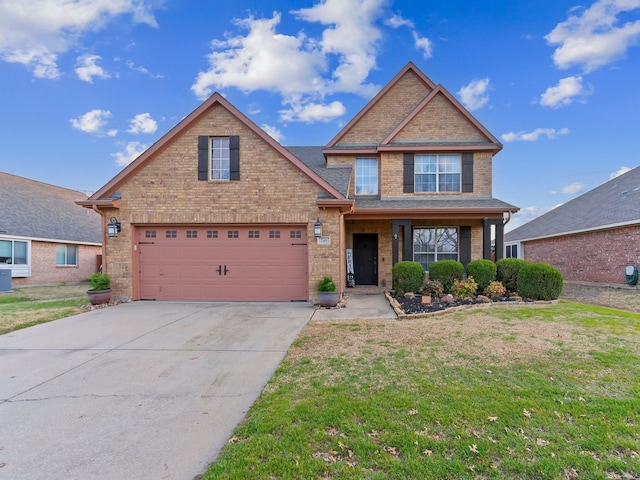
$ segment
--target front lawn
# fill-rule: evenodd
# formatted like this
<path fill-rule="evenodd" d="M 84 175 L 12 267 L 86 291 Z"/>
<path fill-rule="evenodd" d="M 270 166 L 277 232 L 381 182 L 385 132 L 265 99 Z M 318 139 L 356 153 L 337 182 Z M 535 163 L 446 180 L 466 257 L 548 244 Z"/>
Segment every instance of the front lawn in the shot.
<path fill-rule="evenodd" d="M 86 292 L 88 284 L 58 286 L 17 288 L 12 292 L 0 292 L 0 334 L 4 334 L 14 330 L 81 313 L 88 304 Z"/>
<path fill-rule="evenodd" d="M 554 305 L 491 308 L 417 320 L 377 322 L 311 322 L 304 328 L 289 354 L 205 477 L 209 479 L 354 479 L 449 479 L 468 478 L 569 479 L 639 479 L 640 475 L 640 314 L 567 302 Z"/>

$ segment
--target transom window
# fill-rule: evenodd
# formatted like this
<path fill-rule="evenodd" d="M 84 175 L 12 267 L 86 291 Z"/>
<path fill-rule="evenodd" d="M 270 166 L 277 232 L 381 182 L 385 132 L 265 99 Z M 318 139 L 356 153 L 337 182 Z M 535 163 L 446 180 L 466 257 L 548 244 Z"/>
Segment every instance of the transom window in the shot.
<path fill-rule="evenodd" d="M 213 180 L 230 180 L 230 158 L 229 137 L 213 137 L 211 140 L 211 152 L 210 156 L 211 178 Z"/>
<path fill-rule="evenodd" d="M 413 241 L 414 261 L 421 263 L 424 269 L 428 270 L 430 264 L 440 260 L 458 260 L 458 228 L 415 228 L 413 232 Z"/>
<path fill-rule="evenodd" d="M 0 240 L 0 263 L 3 263 L 17 265 L 27 265 L 27 249 L 28 243 L 22 241 L 4 240 Z"/>
<path fill-rule="evenodd" d="M 67 245 L 58 244 L 56 247 L 56 265 L 61 266 L 78 266 L 78 258 L 77 245 Z"/>
<path fill-rule="evenodd" d="M 458 154 L 448 154 L 446 155 L 416 155 L 414 161 L 414 184 L 415 192 L 461 192 L 461 156 Z"/>
<path fill-rule="evenodd" d="M 355 191 L 356 195 L 378 195 L 378 163 L 376 158 L 356 158 L 355 169 Z"/>

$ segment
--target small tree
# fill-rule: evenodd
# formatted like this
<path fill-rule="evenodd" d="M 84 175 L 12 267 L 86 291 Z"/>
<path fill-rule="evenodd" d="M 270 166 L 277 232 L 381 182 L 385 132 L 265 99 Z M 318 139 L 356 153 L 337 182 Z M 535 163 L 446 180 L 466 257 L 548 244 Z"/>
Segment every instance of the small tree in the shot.
<path fill-rule="evenodd" d="M 443 286 L 445 293 L 451 293 L 451 288 L 455 280 L 463 278 L 464 268 L 461 262 L 453 260 L 440 260 L 429 265 L 429 277 L 430 279 L 439 281 Z"/>
<path fill-rule="evenodd" d="M 393 287 L 396 292 L 396 294 L 401 295 L 408 292 L 419 292 L 425 280 L 425 275 L 423 267 L 419 262 L 407 261 L 403 261 L 395 264 L 392 268 Z"/>

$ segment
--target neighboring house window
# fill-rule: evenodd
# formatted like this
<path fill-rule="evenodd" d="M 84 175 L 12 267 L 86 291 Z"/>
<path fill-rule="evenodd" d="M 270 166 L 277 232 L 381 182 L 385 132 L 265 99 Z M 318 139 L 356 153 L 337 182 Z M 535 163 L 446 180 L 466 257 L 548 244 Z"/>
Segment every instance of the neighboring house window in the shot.
<path fill-rule="evenodd" d="M 3 263 L 15 265 L 28 265 L 28 257 L 27 253 L 28 249 L 28 242 L 9 240 L 0 240 L 0 263 Z"/>
<path fill-rule="evenodd" d="M 416 155 L 414 167 L 415 181 L 414 180 L 415 192 L 461 192 L 461 159 L 460 155 L 455 154 L 453 155 Z"/>
<path fill-rule="evenodd" d="M 64 245 L 58 244 L 56 247 L 56 266 L 78 266 L 78 247 L 75 245 Z"/>
<path fill-rule="evenodd" d="M 414 261 L 421 263 L 424 269 L 428 270 L 430 264 L 440 260 L 458 260 L 458 228 L 415 228 L 413 232 L 413 241 Z"/>
<path fill-rule="evenodd" d="M 378 195 L 378 163 L 376 158 L 357 158 L 355 166 L 355 191 L 356 195 Z"/>
<path fill-rule="evenodd" d="M 504 248 L 506 248 L 506 252 L 505 258 L 518 258 L 518 247 L 517 243 L 512 245 L 508 245 Z"/>
<path fill-rule="evenodd" d="M 240 180 L 239 154 L 239 136 L 218 137 L 216 136 L 198 136 L 198 180 L 214 180 L 219 181 Z"/>

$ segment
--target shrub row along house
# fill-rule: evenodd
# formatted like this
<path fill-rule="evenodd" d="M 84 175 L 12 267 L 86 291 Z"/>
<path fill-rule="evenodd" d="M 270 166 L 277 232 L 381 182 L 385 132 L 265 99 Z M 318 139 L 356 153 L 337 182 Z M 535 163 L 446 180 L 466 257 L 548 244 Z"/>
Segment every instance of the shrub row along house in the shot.
<path fill-rule="evenodd" d="M 637 267 L 640 263 L 640 166 L 625 173 L 517 228 L 505 235 L 506 255 L 534 262 L 550 263 L 561 271 L 565 280 L 602 283 L 625 284 L 626 266 Z"/>
<path fill-rule="evenodd" d="M 52 185 L 5 173 L 0 172 L 0 203 L 2 210 L 0 217 L 0 269 L 10 272 L 12 286 L 38 285 L 50 283 L 82 282 L 99 268 L 101 261 L 101 216 L 92 210 L 83 209 L 75 203 L 79 199 L 88 197 L 81 192 Z"/>
<path fill-rule="evenodd" d="M 87 200 L 78 204 L 101 211 L 104 225 L 115 220 L 121 225 L 117 237 L 104 238 L 104 254 L 115 295 L 134 299 L 181 300 L 226 300 L 315 301 L 315 283 L 326 274 L 334 278 L 342 292 L 351 277 L 356 285 L 375 285 L 391 288 L 391 266 L 401 260 L 416 260 L 426 268 L 437 259 L 456 259 L 465 264 L 476 258 L 492 258 L 492 236 L 496 238 L 497 252 L 503 252 L 503 218 L 519 208 L 492 197 L 492 158 L 503 146 L 443 86 L 435 84 L 410 62 L 324 147 L 283 147 L 217 92 Z"/>

